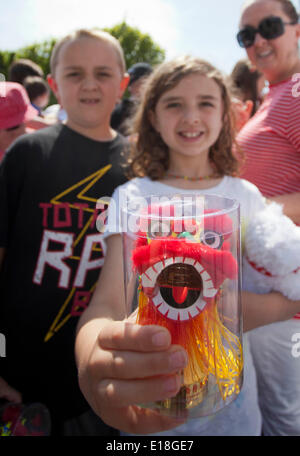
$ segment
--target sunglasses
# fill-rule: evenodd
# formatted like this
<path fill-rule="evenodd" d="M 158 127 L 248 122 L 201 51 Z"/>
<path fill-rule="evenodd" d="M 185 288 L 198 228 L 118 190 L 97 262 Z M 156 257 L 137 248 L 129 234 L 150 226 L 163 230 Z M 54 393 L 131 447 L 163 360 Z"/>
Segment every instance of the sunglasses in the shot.
<path fill-rule="evenodd" d="M 251 47 L 254 43 L 256 34 L 259 33 L 263 38 L 268 40 L 277 38 L 283 35 L 285 31 L 285 25 L 296 25 L 297 21 L 286 23 L 279 17 L 274 16 L 270 16 L 263 19 L 259 24 L 257 28 L 251 26 L 247 26 L 238 32 L 237 38 L 239 45 L 243 48 L 247 48 Z"/>

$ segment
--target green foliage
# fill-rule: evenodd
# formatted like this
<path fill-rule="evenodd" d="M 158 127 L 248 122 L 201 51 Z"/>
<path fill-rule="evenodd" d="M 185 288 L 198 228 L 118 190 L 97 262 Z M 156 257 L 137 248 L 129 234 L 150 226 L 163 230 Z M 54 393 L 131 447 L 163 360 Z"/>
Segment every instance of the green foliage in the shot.
<path fill-rule="evenodd" d="M 139 29 L 131 27 L 124 22 L 118 24 L 111 28 L 103 29 L 110 33 L 119 40 L 124 52 L 125 60 L 128 69 L 135 63 L 140 62 L 147 62 L 153 66 L 162 62 L 165 57 L 165 51 L 156 44 L 152 39 L 150 35 L 142 33 Z M 30 59 L 39 65 L 43 70 L 46 77 L 50 72 L 50 59 L 51 53 L 57 39 L 53 39 L 33 44 L 15 51 L 0 51 L 0 73 L 4 74 L 5 78 L 8 79 L 8 70 L 11 63 L 15 60 L 22 58 Z M 56 102 L 52 93 L 50 103 Z"/>
<path fill-rule="evenodd" d="M 6 51 L 0 52 L 0 73 L 4 74 L 7 79 L 8 77 L 8 71 L 10 64 L 14 61 L 22 58 L 31 60 L 38 64 L 43 69 L 45 76 L 50 73 L 50 69 L 49 65 L 51 53 L 56 40 L 52 39 L 40 43 L 36 43 L 12 52 Z"/>
<path fill-rule="evenodd" d="M 141 62 L 146 62 L 152 65 L 160 64 L 165 59 L 165 51 L 156 44 L 148 34 L 142 33 L 139 29 L 131 27 L 124 22 L 111 28 L 105 28 L 105 30 L 118 39 L 124 51 L 125 59 L 127 68 L 130 68 L 134 63 Z"/>
<path fill-rule="evenodd" d="M 111 28 L 103 29 L 110 33 L 118 39 L 124 51 L 125 59 L 127 68 L 138 62 L 147 62 L 152 65 L 155 65 L 162 62 L 165 57 L 165 51 L 157 44 L 153 41 L 150 35 L 143 33 L 138 29 L 130 26 L 123 22 Z M 4 74 L 7 79 L 8 75 L 8 69 L 13 60 L 24 58 L 29 59 L 41 66 L 46 76 L 50 71 L 49 63 L 52 50 L 56 40 L 55 38 L 41 42 L 33 44 L 14 51 L 0 51 L 0 73 Z"/>
<path fill-rule="evenodd" d="M 3 51 L 4 52 L 0 52 L 0 74 L 4 74 L 6 80 L 8 77 L 8 69 L 13 60 L 15 60 L 15 52 Z"/>

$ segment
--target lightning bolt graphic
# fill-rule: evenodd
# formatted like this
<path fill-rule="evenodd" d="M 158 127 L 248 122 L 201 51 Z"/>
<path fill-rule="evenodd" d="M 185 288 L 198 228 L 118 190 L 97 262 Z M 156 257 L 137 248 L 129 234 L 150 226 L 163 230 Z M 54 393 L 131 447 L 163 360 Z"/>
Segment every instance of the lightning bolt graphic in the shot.
<path fill-rule="evenodd" d="M 79 201 L 86 201 L 91 202 L 94 204 L 102 200 L 91 197 L 87 195 L 88 191 L 109 171 L 112 166 L 113 165 L 109 164 L 77 183 L 60 193 L 51 200 L 51 204 L 60 204 L 65 196 L 81 188 L 81 190 L 76 196 Z M 65 316 L 65 310 L 75 294 L 76 288 L 73 287 L 50 327 L 44 339 L 44 342 L 49 341 L 67 322 L 72 316 L 70 312 Z M 89 227 L 90 227 L 94 217 L 94 209 L 87 207 L 82 210 L 91 214 L 91 215 L 74 241 L 73 248 L 77 246 L 80 241 L 84 236 Z M 69 203 L 69 207 L 78 211 L 80 210 L 77 205 Z M 78 261 L 79 261 L 80 257 L 73 256 L 69 258 Z M 90 288 L 89 292 L 93 293 L 96 283 Z M 93 247 L 93 251 L 101 252 L 100 248 Z M 80 301 L 83 302 L 87 299 L 85 298 Z M 107 204 L 106 200 L 103 204 Z"/>

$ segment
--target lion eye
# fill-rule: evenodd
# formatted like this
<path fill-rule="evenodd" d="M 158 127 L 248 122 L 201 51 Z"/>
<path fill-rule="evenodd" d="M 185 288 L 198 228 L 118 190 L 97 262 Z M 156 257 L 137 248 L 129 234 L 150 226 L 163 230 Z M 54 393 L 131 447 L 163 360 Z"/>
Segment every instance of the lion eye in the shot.
<path fill-rule="evenodd" d="M 165 237 L 170 235 L 172 231 L 171 230 L 169 224 L 161 221 L 152 221 L 151 223 L 149 235 L 150 238 Z"/>
<path fill-rule="evenodd" d="M 223 242 L 223 236 L 218 233 L 214 231 L 208 230 L 204 230 L 202 234 L 201 232 L 200 238 L 202 243 L 214 249 L 218 249 L 222 246 Z"/>

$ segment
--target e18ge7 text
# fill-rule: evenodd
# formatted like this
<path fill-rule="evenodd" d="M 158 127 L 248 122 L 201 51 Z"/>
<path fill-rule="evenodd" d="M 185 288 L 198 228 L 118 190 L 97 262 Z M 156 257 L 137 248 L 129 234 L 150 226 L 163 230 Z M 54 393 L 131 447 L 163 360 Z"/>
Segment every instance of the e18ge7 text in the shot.
<path fill-rule="evenodd" d="M 151 440 L 150 445 L 150 450 L 153 451 L 184 451 L 189 451 L 191 450 L 193 445 L 193 441 L 191 440 L 177 440 L 171 441 L 167 440 L 163 441 L 159 440 Z"/>

